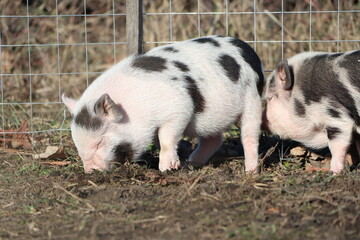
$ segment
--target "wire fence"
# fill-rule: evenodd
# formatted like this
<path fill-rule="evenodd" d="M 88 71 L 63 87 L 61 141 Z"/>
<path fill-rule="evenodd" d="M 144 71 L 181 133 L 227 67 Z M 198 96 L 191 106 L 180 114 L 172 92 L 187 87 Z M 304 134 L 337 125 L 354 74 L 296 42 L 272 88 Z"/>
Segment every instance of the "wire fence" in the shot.
<path fill-rule="evenodd" d="M 5 146 L 6 139 L 15 134 L 31 134 L 33 142 L 42 141 L 45 136 L 51 136 L 54 142 L 61 142 L 63 132 L 69 130 L 69 115 L 61 102 L 61 94 L 65 92 L 72 97 L 79 97 L 89 84 L 106 69 L 126 56 L 126 48 L 133 43 L 127 38 L 126 25 L 134 27 L 126 11 L 126 3 L 137 2 L 128 0 L 89 1 L 85 0 L 63 1 L 58 0 L 38 1 L 3 0 L 0 4 L 0 47 L 1 129 L 0 145 Z M 277 61 L 303 51 L 325 51 L 336 52 L 360 49 L 360 30 L 358 26 L 360 13 L 360 3 L 355 0 L 344 1 L 336 0 L 283 0 L 279 1 L 259 0 L 186 0 L 182 1 L 172 0 L 144 0 L 138 2 L 142 4 L 141 25 L 143 32 L 140 45 L 145 51 L 153 47 L 200 36 L 217 34 L 235 36 L 249 43 L 256 50 L 263 61 L 267 73 L 273 69 Z M 24 121 L 28 121 L 26 129 L 17 129 Z"/>

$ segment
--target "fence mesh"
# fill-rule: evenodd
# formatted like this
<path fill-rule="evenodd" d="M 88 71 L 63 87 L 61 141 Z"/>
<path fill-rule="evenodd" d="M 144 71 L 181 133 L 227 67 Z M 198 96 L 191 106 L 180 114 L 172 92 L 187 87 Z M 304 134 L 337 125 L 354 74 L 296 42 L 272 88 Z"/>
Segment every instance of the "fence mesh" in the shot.
<path fill-rule="evenodd" d="M 75 98 L 79 97 L 88 85 L 107 68 L 125 57 L 126 49 L 126 0 L 89 1 L 85 0 L 57 0 L 39 1 L 1 0 L 0 5 L 0 41 L 1 135 L 1 146 L 6 145 L 7 140 L 15 133 L 31 135 L 34 142 L 48 141 L 61 142 L 62 132 L 68 131 L 69 116 L 60 101 L 63 92 Z M 280 1 L 260 0 L 186 0 L 182 1 L 172 0 L 143 0 L 143 13 L 144 51 L 156 46 L 201 36 L 217 34 L 235 36 L 249 43 L 258 53 L 263 62 L 267 72 L 274 68 L 277 61 L 303 51 L 322 51 L 337 52 L 360 49 L 360 30 L 358 26 L 360 11 L 360 3 L 356 0 L 343 1 L 337 0 L 284 0 Z M 26 120 L 28 127 L 19 129 Z"/>

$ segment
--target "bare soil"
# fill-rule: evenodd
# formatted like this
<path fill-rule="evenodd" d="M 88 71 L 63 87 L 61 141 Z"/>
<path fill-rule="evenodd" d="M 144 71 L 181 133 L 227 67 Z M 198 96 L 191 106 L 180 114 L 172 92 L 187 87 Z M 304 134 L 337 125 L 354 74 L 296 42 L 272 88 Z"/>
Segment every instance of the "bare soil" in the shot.
<path fill-rule="evenodd" d="M 225 142 L 223 148 L 208 166 L 198 170 L 188 169 L 165 173 L 160 173 L 156 168 L 156 154 L 148 154 L 145 158 L 148 163 L 128 163 L 108 172 L 96 172 L 92 174 L 84 174 L 79 159 L 70 159 L 72 163 L 64 167 L 47 165 L 38 160 L 34 160 L 24 152 L 15 152 L 3 151 L 0 156 L 0 239 L 360 239 L 360 171 L 356 169 L 336 176 L 328 172 L 305 172 L 306 159 L 292 158 L 280 161 L 278 154 L 282 150 L 278 146 L 272 155 L 264 160 L 259 174 L 247 175 L 244 171 L 242 158 L 228 157 L 231 150 Z M 75 155 L 72 148 L 69 155 Z"/>

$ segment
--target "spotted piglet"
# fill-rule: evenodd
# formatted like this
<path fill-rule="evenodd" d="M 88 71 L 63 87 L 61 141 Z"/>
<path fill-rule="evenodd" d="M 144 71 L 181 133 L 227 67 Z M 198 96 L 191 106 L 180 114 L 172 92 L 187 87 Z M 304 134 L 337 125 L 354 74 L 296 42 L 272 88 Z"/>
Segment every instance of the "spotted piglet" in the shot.
<path fill-rule="evenodd" d="M 332 155 L 330 170 L 335 173 L 340 173 L 344 168 L 346 154 L 352 141 L 356 142 L 358 152 L 360 148 L 360 142 L 352 138 L 360 132 L 360 51 L 353 51 L 344 53 L 333 53 L 309 52 L 296 55 L 290 59 L 281 61 L 267 82 L 266 92 L 267 106 L 263 115 L 264 124 L 273 132 L 284 138 L 292 139 L 314 148 L 323 148 L 328 146 Z"/>
<path fill-rule="evenodd" d="M 245 154 L 245 171 L 255 171 L 258 163 L 258 139 L 261 121 L 261 94 L 265 82 L 261 63 L 257 55 L 249 45 L 239 39 L 221 36 L 210 36 L 180 42 L 170 45 L 157 47 L 142 55 L 131 56 L 113 66 L 94 81 L 77 101 L 63 95 L 62 99 L 72 115 L 71 131 L 73 140 L 84 165 L 85 172 L 90 173 L 93 169 L 106 170 L 115 162 L 120 162 L 127 158 L 138 158 L 157 136 L 160 144 L 159 169 L 163 171 L 180 168 L 180 162 L 177 153 L 177 145 L 183 136 L 198 136 L 198 145 L 189 158 L 190 165 L 203 166 L 219 147 L 223 139 L 222 134 L 234 123 L 240 125 Z"/>

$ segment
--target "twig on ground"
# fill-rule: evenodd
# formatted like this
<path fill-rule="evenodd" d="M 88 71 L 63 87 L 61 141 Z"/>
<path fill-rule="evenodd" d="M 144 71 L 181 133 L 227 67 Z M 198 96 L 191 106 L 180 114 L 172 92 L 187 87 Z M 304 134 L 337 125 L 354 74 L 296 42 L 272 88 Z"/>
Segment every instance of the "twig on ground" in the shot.
<path fill-rule="evenodd" d="M 187 192 L 190 197 L 190 195 L 191 191 L 200 180 L 205 174 L 207 171 L 203 171 L 194 181 L 190 187 L 188 188 Z"/>
<path fill-rule="evenodd" d="M 94 208 L 91 204 L 75 195 L 67 190 L 63 187 L 57 184 L 53 184 L 54 188 L 62 190 L 64 192 L 76 200 L 83 203 L 90 208 L 91 211 L 95 211 L 95 206 Z"/>
<path fill-rule="evenodd" d="M 141 223 L 152 222 L 162 220 L 168 218 L 167 216 L 163 216 L 162 215 L 152 218 L 146 219 L 134 220 L 130 222 L 137 224 L 135 223 Z"/>

